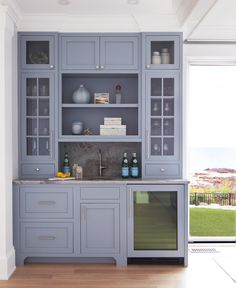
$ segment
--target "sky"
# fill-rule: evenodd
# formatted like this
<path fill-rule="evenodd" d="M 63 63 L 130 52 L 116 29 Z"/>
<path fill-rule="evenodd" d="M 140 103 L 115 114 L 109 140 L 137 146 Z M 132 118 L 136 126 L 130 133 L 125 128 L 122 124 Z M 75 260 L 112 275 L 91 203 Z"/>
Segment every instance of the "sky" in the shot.
<path fill-rule="evenodd" d="M 236 148 L 236 66 L 190 66 L 190 81 L 188 97 L 189 97 L 188 137 L 189 147 L 232 147 Z"/>

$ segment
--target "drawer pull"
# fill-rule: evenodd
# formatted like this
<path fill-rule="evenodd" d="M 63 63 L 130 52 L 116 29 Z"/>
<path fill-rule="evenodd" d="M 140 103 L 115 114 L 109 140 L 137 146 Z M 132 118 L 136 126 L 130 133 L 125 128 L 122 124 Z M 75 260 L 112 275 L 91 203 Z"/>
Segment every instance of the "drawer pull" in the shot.
<path fill-rule="evenodd" d="M 35 171 L 38 172 L 40 171 L 40 168 L 35 168 Z"/>
<path fill-rule="evenodd" d="M 43 236 L 39 236 L 38 239 L 41 240 L 55 240 L 56 238 L 56 236 L 52 236 L 42 235 Z"/>
<path fill-rule="evenodd" d="M 57 203 L 54 201 L 38 201 L 38 204 L 41 205 L 46 205 L 49 206 L 54 205 Z"/>
<path fill-rule="evenodd" d="M 161 173 L 162 172 L 165 172 L 165 168 L 160 168 Z"/>

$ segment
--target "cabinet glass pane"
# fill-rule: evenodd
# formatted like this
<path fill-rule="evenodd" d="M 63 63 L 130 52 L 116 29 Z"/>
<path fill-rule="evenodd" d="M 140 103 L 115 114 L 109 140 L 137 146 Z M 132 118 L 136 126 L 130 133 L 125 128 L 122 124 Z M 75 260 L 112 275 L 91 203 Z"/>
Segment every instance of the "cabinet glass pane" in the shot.
<path fill-rule="evenodd" d="M 163 104 L 163 115 L 166 116 L 174 116 L 174 99 L 164 99 Z"/>
<path fill-rule="evenodd" d="M 157 156 L 161 155 L 162 151 L 162 139 L 160 138 L 151 138 L 151 155 L 159 155 Z"/>
<path fill-rule="evenodd" d="M 25 101 L 27 101 L 26 114 L 26 116 L 37 116 L 37 100 L 35 99 L 29 99 L 29 98 Z"/>
<path fill-rule="evenodd" d="M 173 118 L 171 119 L 163 119 L 163 132 L 164 136 L 174 136 L 174 120 Z"/>
<path fill-rule="evenodd" d="M 159 53 L 161 57 L 161 64 L 174 64 L 174 41 L 151 41 L 151 46 L 150 44 L 151 52 L 151 56 L 150 63 L 155 64 L 153 57 L 152 57 L 155 53 L 152 52 L 159 52 Z"/>
<path fill-rule="evenodd" d="M 152 78 L 151 81 L 151 96 L 162 96 L 162 79 L 160 78 Z"/>
<path fill-rule="evenodd" d="M 174 155 L 174 138 L 172 137 L 170 138 L 164 138 L 163 141 L 163 155 L 172 156 Z"/>
<path fill-rule="evenodd" d="M 49 119 L 39 119 L 39 135 L 42 136 L 48 136 L 49 134 Z"/>
<path fill-rule="evenodd" d="M 39 116 L 49 116 L 49 99 L 39 99 Z"/>
<path fill-rule="evenodd" d="M 154 118 L 156 119 L 151 119 L 151 135 L 154 136 L 161 136 L 162 134 L 162 119 L 158 119 Z"/>
<path fill-rule="evenodd" d="M 26 64 L 49 64 L 49 41 L 27 41 L 26 44 Z"/>
<path fill-rule="evenodd" d="M 177 192 L 170 192 L 166 191 L 160 192 L 146 191 L 148 192 L 139 191 L 141 192 L 134 192 L 133 196 L 134 214 L 134 250 L 178 250 L 177 237 Z"/>
<path fill-rule="evenodd" d="M 49 79 L 47 78 L 39 78 L 39 96 L 49 96 Z"/>
<path fill-rule="evenodd" d="M 26 129 L 27 136 L 32 136 L 37 135 L 37 120 L 35 119 L 27 118 L 27 131 Z"/>
<path fill-rule="evenodd" d="M 160 99 L 151 99 L 151 116 L 161 116 L 162 114 L 162 100 Z"/>
<path fill-rule="evenodd" d="M 37 79 L 35 78 L 27 78 L 26 81 L 26 96 L 31 96 L 29 97 L 36 96 L 37 96 Z"/>
<path fill-rule="evenodd" d="M 163 96 L 174 96 L 174 78 L 164 78 L 163 81 Z"/>
<path fill-rule="evenodd" d="M 27 155 L 31 156 L 33 155 L 37 155 L 37 138 L 31 138 L 27 137 Z"/>
<path fill-rule="evenodd" d="M 49 156 L 50 154 L 50 141 L 49 137 L 44 137 L 46 138 L 39 138 L 39 155 L 42 156 Z"/>

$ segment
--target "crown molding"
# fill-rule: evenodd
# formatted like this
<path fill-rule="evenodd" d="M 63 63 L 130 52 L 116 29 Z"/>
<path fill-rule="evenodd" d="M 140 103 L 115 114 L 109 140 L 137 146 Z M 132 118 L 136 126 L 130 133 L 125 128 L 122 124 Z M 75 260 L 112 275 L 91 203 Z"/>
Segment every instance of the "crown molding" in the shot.
<path fill-rule="evenodd" d="M 20 21 L 21 21 L 22 17 L 22 12 L 19 6 L 15 0 L 4 0 L 0 1 L 0 8 L 2 7 L 8 15 L 16 25 L 17 26 L 18 26 Z"/>
<path fill-rule="evenodd" d="M 216 4 L 219 0 L 197 0 L 196 5 L 193 7 L 191 12 L 185 20 L 183 24 L 182 25 L 184 40 L 189 40 L 193 34 L 199 26 Z"/>
<path fill-rule="evenodd" d="M 82 15 L 48 14 L 24 14 L 17 28 L 20 31 L 46 31 L 69 32 L 128 32 L 153 31 L 180 31 L 181 28 L 174 14 L 146 15 L 133 14 L 125 16 L 119 15 Z"/>
<path fill-rule="evenodd" d="M 189 38 L 188 41 L 208 41 L 212 43 L 213 42 L 235 42 L 236 40 L 236 25 L 227 25 L 223 26 L 221 25 L 217 26 L 217 25 L 212 26 L 208 26 L 204 25 L 205 26 L 198 27 L 198 29 L 193 32 Z"/>
<path fill-rule="evenodd" d="M 180 25 L 183 25 L 185 21 L 191 13 L 198 1 L 199 0 L 182 0 L 176 8 L 176 15 Z"/>

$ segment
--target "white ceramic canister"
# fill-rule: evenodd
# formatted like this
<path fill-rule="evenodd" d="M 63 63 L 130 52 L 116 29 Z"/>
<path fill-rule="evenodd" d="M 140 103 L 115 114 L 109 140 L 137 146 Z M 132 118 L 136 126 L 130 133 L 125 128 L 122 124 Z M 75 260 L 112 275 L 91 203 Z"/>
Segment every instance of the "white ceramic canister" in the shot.
<path fill-rule="evenodd" d="M 168 51 L 168 48 L 162 48 L 161 53 L 161 63 L 164 64 L 170 64 L 170 55 Z"/>
<path fill-rule="evenodd" d="M 74 121 L 72 124 L 72 134 L 77 135 L 78 135 L 82 134 L 83 130 L 83 122 L 79 121 Z"/>
<path fill-rule="evenodd" d="M 152 64 L 161 64 L 161 59 L 160 52 L 158 51 L 154 51 L 152 57 Z"/>
<path fill-rule="evenodd" d="M 82 83 L 78 89 L 74 91 L 72 98 L 74 103 L 81 104 L 86 104 L 90 103 L 91 98 L 90 93 L 84 86 L 84 85 L 83 86 Z"/>

